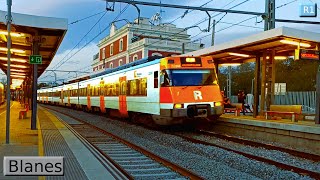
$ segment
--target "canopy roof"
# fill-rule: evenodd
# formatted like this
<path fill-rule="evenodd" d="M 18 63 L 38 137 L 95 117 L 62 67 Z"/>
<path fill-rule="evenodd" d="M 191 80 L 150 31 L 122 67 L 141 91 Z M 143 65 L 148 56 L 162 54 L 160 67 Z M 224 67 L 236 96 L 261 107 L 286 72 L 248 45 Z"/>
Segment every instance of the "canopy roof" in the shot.
<path fill-rule="evenodd" d="M 28 15 L 24 14 L 12 13 L 11 40 L 12 38 L 11 53 L 11 77 L 14 79 L 24 79 L 27 77 L 31 77 L 32 66 L 29 62 L 29 56 L 32 55 L 32 41 L 37 39 L 40 44 L 39 50 L 39 54 L 42 55 L 42 64 L 38 66 L 38 76 L 40 76 L 48 66 L 52 60 L 66 33 L 68 24 L 67 19 L 47 17 Z M 0 11 L 0 67 L 6 74 L 7 72 L 7 30 L 6 21 L 7 11 Z"/>
<path fill-rule="evenodd" d="M 236 40 L 213 46 L 195 51 L 182 55 L 180 56 L 212 56 L 214 60 L 218 60 L 219 64 L 228 63 L 241 63 L 250 61 L 255 59 L 256 55 L 266 50 L 275 50 L 276 56 L 293 56 L 295 51 L 300 41 L 300 49 L 315 49 L 317 45 L 320 41 L 320 33 L 311 32 L 292 28 L 285 27 L 281 27 L 267 31 L 266 31 L 243 38 Z M 235 55 L 231 55 L 228 53 L 237 53 L 239 54 L 250 55 L 246 57 L 242 57 Z M 288 40 L 284 42 L 280 40 Z M 311 45 L 308 47 L 306 46 Z"/>

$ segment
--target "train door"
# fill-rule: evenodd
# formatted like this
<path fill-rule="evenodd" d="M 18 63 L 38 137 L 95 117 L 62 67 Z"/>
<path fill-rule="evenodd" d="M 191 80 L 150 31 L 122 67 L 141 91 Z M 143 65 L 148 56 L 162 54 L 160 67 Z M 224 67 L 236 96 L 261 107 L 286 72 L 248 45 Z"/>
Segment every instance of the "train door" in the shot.
<path fill-rule="evenodd" d="M 100 93 L 99 91 L 100 95 L 100 111 L 104 113 L 106 112 L 105 105 L 104 95 L 105 95 L 104 81 L 102 80 L 100 83 Z"/>
<path fill-rule="evenodd" d="M 91 109 L 91 97 L 90 99 L 91 93 L 91 88 L 89 83 L 87 86 L 87 107 L 90 111 Z"/>
<path fill-rule="evenodd" d="M 126 80 L 126 76 L 122 77 L 119 77 L 120 88 L 119 97 L 119 111 L 121 116 L 124 117 L 128 117 L 127 104 L 126 95 L 127 87 Z"/>
<path fill-rule="evenodd" d="M 71 92 L 71 88 L 68 88 L 67 92 L 67 96 L 68 106 L 70 106 L 70 100 Z"/>
<path fill-rule="evenodd" d="M 51 92 L 47 91 L 46 94 L 46 102 L 48 105 L 49 93 Z"/>
<path fill-rule="evenodd" d="M 62 105 L 64 102 L 64 92 L 62 88 L 60 92 L 61 93 L 60 96 L 60 101 Z"/>

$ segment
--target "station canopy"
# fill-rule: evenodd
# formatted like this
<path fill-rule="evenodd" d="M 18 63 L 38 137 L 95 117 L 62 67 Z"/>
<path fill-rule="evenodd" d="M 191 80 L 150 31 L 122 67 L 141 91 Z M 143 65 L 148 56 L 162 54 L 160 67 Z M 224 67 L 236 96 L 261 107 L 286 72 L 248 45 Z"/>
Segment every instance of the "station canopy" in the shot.
<path fill-rule="evenodd" d="M 32 70 L 32 64 L 29 64 L 29 56 L 33 54 L 33 41 L 36 40 L 39 42 L 39 53 L 42 57 L 42 64 L 38 65 L 38 76 L 40 76 L 48 66 L 51 62 L 57 51 L 66 33 L 68 24 L 67 19 L 47 17 L 28 15 L 24 14 L 12 13 L 11 38 L 12 42 L 11 49 L 11 64 L 10 68 L 11 72 L 10 74 L 13 81 L 18 80 L 22 81 L 27 78 L 31 78 Z M 7 74 L 7 41 L 8 35 L 6 23 L 7 11 L 0 11 L 0 68 Z"/>
<path fill-rule="evenodd" d="M 275 50 L 275 59 L 287 59 L 288 56 L 294 56 L 296 50 L 299 45 L 301 49 L 316 49 L 320 41 L 320 33 L 311 32 L 292 28 L 284 27 L 274 29 L 270 30 L 261 32 L 247 37 L 224 43 L 188 53 L 180 56 L 211 56 L 216 61 L 220 64 L 235 64 L 249 62 L 254 62 L 257 54 L 261 56 L 264 51 L 269 50 Z"/>

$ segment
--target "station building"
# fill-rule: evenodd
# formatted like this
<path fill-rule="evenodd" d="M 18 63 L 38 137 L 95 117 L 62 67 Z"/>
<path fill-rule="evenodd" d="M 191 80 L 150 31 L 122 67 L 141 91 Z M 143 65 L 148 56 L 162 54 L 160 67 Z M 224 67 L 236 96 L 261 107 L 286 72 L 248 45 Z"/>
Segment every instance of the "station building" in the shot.
<path fill-rule="evenodd" d="M 118 30 L 114 22 L 111 25 L 109 35 L 98 42 L 99 52 L 93 56 L 92 67 L 93 71 L 101 71 L 108 68 L 114 68 L 119 66 L 145 57 L 157 55 L 160 56 L 165 56 L 178 55 L 182 53 L 182 44 L 185 43 L 184 48 L 186 53 L 200 49 L 204 45 L 203 44 L 191 42 L 190 36 L 184 28 L 177 28 L 176 25 L 167 23 L 161 23 L 158 25 L 151 24 L 149 18 L 140 18 L 138 24 L 138 18 L 132 23 L 128 23 L 119 29 Z"/>

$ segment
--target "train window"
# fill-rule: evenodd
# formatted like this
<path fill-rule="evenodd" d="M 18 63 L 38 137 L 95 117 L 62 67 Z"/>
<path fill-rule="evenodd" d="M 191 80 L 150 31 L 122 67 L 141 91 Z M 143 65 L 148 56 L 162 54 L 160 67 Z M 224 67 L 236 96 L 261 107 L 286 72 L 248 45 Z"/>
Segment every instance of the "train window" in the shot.
<path fill-rule="evenodd" d="M 143 78 L 141 79 L 129 80 L 128 83 L 128 87 L 127 85 L 128 90 L 127 91 L 127 95 L 132 96 L 146 96 L 147 94 L 147 78 Z"/>
<path fill-rule="evenodd" d="M 120 95 L 126 95 L 127 88 L 127 84 L 126 81 L 122 81 L 120 85 Z"/>
<path fill-rule="evenodd" d="M 118 96 L 120 93 L 120 83 L 118 82 L 114 83 L 116 84 L 116 87 L 115 96 Z"/>
<path fill-rule="evenodd" d="M 140 86 L 139 91 L 140 92 L 139 95 L 146 96 L 147 94 L 147 78 L 142 78 L 140 82 Z"/>
<path fill-rule="evenodd" d="M 158 71 L 154 71 L 154 88 L 158 88 Z"/>

